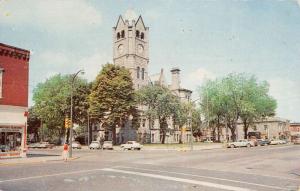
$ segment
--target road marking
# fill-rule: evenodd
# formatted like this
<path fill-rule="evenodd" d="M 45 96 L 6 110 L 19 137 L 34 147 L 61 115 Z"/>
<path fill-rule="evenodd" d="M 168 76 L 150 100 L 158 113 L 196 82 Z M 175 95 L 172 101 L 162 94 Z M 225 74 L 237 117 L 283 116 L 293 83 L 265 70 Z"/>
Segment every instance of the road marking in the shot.
<path fill-rule="evenodd" d="M 202 178 L 217 180 L 232 182 L 245 184 L 252 185 L 256 186 L 269 188 L 281 190 L 290 190 L 281 187 L 265 185 L 261 184 L 252 183 L 241 181 L 234 180 L 221 178 L 206 176 L 197 175 L 193 174 L 183 173 L 170 171 L 156 170 L 141 168 L 132 167 L 122 166 L 118 166 L 118 168 L 124 168 L 131 169 L 142 170 L 155 172 L 166 173 L 182 175 L 189 176 L 197 177 Z"/>
<path fill-rule="evenodd" d="M 252 191 L 249 189 L 238 187 L 230 186 L 208 182 L 194 180 L 181 178 L 166 176 L 154 174 L 137 172 L 131 171 L 120 170 L 118 169 L 104 168 L 103 171 L 114 172 L 128 174 L 137 175 L 141 176 L 154 178 L 159 179 L 168 180 L 173 181 L 186 183 L 199 185 L 202 186 L 216 188 L 225 190 L 238 191 Z"/>
<path fill-rule="evenodd" d="M 51 177 L 65 175 L 78 174 L 83 173 L 87 173 L 96 171 L 100 171 L 103 169 L 94 169 L 90 170 L 85 170 L 70 172 L 63 173 L 49 174 L 37 176 L 28 177 L 13 179 L 4 180 L 0 180 L 0 185 L 1 183 L 10 182 L 14 182 L 27 180 L 34 179 L 38 179 L 40 178 Z"/>
<path fill-rule="evenodd" d="M 293 178 L 288 178 L 279 176 L 267 175 L 258 174 L 247 172 L 241 172 L 243 173 L 231 171 L 225 170 L 224 169 L 220 170 L 206 168 L 200 167 L 202 168 L 192 167 L 183 167 L 189 169 L 204 170 L 214 171 L 225 172 L 230 172 L 243 174 L 248 175 L 258 175 L 262 177 L 275 178 L 279 179 L 284 180 L 299 181 L 299 179 Z M 178 167 L 176 166 L 171 166 L 174 167 Z"/>

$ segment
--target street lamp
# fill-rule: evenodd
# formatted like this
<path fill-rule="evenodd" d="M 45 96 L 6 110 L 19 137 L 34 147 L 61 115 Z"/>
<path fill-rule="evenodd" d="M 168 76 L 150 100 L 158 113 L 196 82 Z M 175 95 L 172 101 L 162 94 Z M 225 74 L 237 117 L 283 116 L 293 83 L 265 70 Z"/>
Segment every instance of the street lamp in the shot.
<path fill-rule="evenodd" d="M 72 149 L 73 133 L 73 95 L 74 83 L 75 79 L 79 73 L 84 74 L 84 72 L 82 69 L 77 72 L 78 73 L 73 74 L 72 80 L 71 83 L 71 110 L 70 112 L 71 122 L 70 126 L 71 124 L 70 131 L 70 139 L 69 144 L 70 142 L 69 154 L 69 158 L 73 157 L 72 156 Z"/>

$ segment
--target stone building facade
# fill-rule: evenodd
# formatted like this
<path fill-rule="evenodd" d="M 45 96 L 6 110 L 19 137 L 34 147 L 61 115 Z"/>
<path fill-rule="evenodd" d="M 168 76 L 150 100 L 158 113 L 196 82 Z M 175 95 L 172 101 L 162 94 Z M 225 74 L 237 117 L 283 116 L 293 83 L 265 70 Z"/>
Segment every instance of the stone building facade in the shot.
<path fill-rule="evenodd" d="M 190 101 L 192 91 L 180 87 L 180 68 L 174 68 L 171 70 L 172 82 L 170 85 L 166 84 L 163 68 L 159 74 L 149 75 L 148 69 L 149 65 L 149 27 L 146 27 L 141 16 L 139 16 L 137 20 L 124 20 L 122 16 L 119 16 L 116 26 L 113 29 L 113 60 L 114 64 L 127 68 L 131 73 L 135 90 L 137 90 L 144 86 L 154 84 L 167 87 L 177 96 L 183 101 Z M 153 125 L 150 129 L 149 122 L 146 117 L 142 115 L 140 122 L 140 127 L 136 131 L 132 126 L 130 118 L 124 127 L 120 127 L 116 129 L 118 143 L 123 143 L 130 140 L 136 140 L 143 143 L 160 143 L 162 137 L 159 126 L 158 120 L 155 120 Z M 189 131 L 181 132 L 178 127 L 174 126 L 171 118 L 168 122 L 168 127 L 165 142 L 168 143 L 178 143 L 181 135 L 182 135 L 182 141 L 186 142 L 190 140 L 191 135 Z M 95 129 L 93 136 L 94 136 L 94 140 L 98 140 L 102 138 L 107 140 L 111 139 L 111 132 L 105 130 L 102 124 L 94 124 L 93 129 Z M 138 107 L 143 112 L 146 108 L 142 106 Z"/>

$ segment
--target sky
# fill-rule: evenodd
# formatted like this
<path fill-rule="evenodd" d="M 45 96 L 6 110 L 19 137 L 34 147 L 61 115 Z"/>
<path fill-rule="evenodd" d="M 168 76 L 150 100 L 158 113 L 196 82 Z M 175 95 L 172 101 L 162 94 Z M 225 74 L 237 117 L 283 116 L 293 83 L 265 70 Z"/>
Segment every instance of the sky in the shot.
<path fill-rule="evenodd" d="M 167 80 L 170 84 L 170 68 L 175 67 L 181 68 L 181 87 L 193 90 L 193 97 L 196 98 L 199 94 L 198 89 L 206 80 L 224 77 L 230 73 L 246 73 L 255 75 L 261 81 L 267 80 L 270 85 L 270 94 L 278 101 L 277 116 L 291 120 L 300 122 L 300 0 L 166 0 L 122 0 L 100 1 L 92 0 L 88 1 L 80 0 L 0 0 L 0 42 L 26 49 L 31 50 L 30 67 L 29 104 L 33 105 L 32 97 L 33 91 L 37 84 L 56 74 L 71 74 L 83 68 L 85 73 L 83 77 L 89 81 L 93 81 L 103 65 L 112 61 L 112 29 L 116 24 L 118 18 L 120 14 L 127 18 L 136 18 L 141 14 L 145 23 L 150 29 L 149 35 L 150 57 L 149 70 L 150 74 L 158 73 L 163 65 Z"/>

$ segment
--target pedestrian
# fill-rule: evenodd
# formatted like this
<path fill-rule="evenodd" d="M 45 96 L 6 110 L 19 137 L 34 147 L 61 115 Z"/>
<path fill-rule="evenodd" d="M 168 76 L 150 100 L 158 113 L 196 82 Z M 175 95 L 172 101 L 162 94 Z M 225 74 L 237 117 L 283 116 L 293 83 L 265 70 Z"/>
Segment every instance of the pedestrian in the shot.
<path fill-rule="evenodd" d="M 68 158 L 68 145 L 66 142 L 63 147 L 63 151 L 62 156 L 64 161 L 66 162 Z"/>

